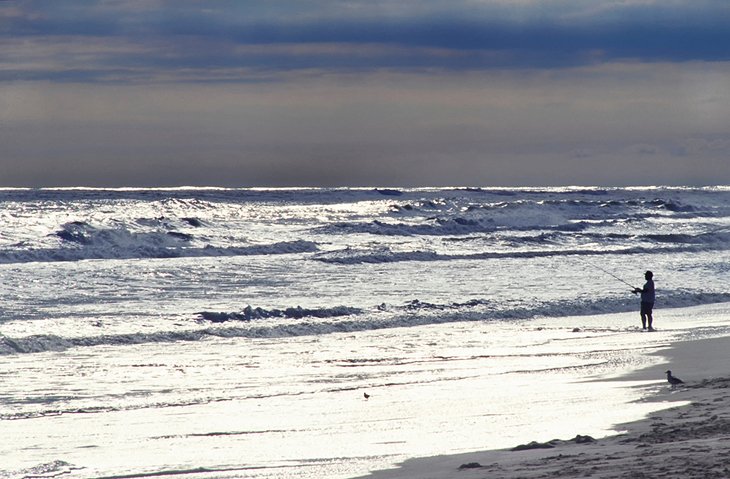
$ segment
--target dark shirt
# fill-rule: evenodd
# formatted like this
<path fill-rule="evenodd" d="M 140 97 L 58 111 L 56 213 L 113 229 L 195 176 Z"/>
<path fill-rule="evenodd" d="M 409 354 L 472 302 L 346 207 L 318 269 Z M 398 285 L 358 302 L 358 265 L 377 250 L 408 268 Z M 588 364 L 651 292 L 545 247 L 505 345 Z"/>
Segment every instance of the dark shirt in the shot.
<path fill-rule="evenodd" d="M 645 284 L 641 292 L 641 302 L 648 303 L 655 303 L 655 289 L 653 280 L 649 279 Z"/>

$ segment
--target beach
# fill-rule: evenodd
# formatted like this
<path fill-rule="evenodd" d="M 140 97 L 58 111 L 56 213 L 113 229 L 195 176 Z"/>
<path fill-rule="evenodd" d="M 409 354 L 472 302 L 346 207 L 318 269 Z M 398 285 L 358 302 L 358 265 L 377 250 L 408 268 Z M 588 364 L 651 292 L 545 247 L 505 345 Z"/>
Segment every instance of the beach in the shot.
<path fill-rule="evenodd" d="M 430 479 L 457 478 L 461 479 L 544 478 L 669 478 L 730 478 L 730 373 L 727 352 L 730 347 L 730 336 L 725 337 L 678 342 L 657 353 L 663 357 L 664 362 L 631 373 L 622 379 L 647 380 L 658 377 L 669 367 L 681 367 L 684 384 L 675 386 L 666 383 L 657 394 L 646 400 L 680 405 L 653 413 L 646 419 L 618 426 L 619 434 L 599 439 L 581 435 L 581 424 L 575 424 L 576 437 L 518 445 L 514 448 L 438 457 L 413 459 L 405 462 L 397 469 L 375 472 L 365 477 L 369 479 L 411 478 Z"/>
<path fill-rule="evenodd" d="M 425 457 L 453 458 L 426 467 L 441 477 L 493 476 L 485 467 L 504 462 L 473 451 L 493 451 L 530 443 L 589 436 L 600 440 L 626 431 L 624 425 L 685 403 L 680 388 L 668 391 L 664 371 L 669 367 L 690 386 L 725 376 L 723 359 L 666 360 L 667 347 L 689 340 L 688 352 L 705 339 L 729 336 L 730 188 L 626 188 L 568 187 L 564 188 L 296 189 L 8 189 L 0 191 L 0 214 L 6 224 L 0 242 L 0 479 L 65 476 L 74 478 L 169 477 L 272 479 L 348 479 L 406 464 L 396 476 Z M 634 289 L 651 269 L 658 289 L 654 333 L 642 332 Z M 510 461 L 566 455 L 594 446 L 561 442 L 549 450 L 505 454 Z M 479 467 L 459 471 L 459 465 L 473 463 Z"/>

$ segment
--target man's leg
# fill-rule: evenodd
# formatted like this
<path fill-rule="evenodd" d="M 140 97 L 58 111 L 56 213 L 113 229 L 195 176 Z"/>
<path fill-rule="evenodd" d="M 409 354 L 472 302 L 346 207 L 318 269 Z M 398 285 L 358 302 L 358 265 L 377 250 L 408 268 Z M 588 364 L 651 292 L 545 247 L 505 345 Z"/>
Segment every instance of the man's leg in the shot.
<path fill-rule="evenodd" d="M 649 330 L 653 330 L 652 324 L 653 322 L 653 304 L 649 304 L 647 308 L 646 307 L 646 311 L 648 322 L 648 328 Z"/>

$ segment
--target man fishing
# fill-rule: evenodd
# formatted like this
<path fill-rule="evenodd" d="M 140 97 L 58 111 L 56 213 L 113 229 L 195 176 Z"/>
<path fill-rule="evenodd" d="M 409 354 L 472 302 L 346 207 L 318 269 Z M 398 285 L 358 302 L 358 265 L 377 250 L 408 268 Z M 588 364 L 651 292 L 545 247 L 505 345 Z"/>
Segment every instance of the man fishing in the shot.
<path fill-rule="evenodd" d="M 634 288 L 633 292 L 636 294 L 641 293 L 641 306 L 640 310 L 642 325 L 644 330 L 647 330 L 648 325 L 648 331 L 654 331 L 652 324 L 653 320 L 652 313 L 655 300 L 655 289 L 653 279 L 653 273 L 650 271 L 646 271 L 645 276 L 646 282 L 642 288 Z"/>

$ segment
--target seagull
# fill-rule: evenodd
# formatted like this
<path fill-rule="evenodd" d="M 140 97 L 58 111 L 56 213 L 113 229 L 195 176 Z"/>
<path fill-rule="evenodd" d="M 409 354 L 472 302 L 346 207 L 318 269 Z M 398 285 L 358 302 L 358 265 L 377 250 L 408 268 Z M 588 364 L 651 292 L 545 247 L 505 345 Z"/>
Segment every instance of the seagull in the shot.
<path fill-rule="evenodd" d="M 684 384 L 684 382 L 680 379 L 672 375 L 671 370 L 667 370 L 666 373 L 668 382 L 673 386 L 679 385 L 680 384 Z"/>

